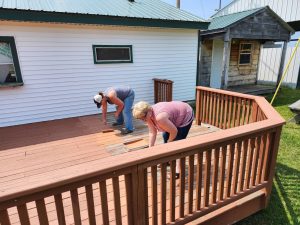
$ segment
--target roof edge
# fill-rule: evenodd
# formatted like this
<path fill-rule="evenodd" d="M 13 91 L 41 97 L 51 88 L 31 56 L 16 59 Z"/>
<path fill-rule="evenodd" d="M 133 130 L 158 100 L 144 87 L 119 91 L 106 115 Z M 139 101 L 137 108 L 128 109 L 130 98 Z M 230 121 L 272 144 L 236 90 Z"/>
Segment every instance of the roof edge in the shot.
<path fill-rule="evenodd" d="M 0 20 L 24 21 L 29 22 L 43 22 L 66 23 L 80 24 L 99 25 L 107 25 L 130 26 L 157 27 L 174 28 L 183 28 L 190 29 L 205 30 L 208 28 L 209 22 L 203 21 L 187 21 L 173 20 L 151 19 L 145 18 L 127 17 L 113 16 L 95 15 L 87 14 L 65 13 L 52 12 L 38 11 L 33 11 L 13 9 L 6 9 L 0 8 Z"/>

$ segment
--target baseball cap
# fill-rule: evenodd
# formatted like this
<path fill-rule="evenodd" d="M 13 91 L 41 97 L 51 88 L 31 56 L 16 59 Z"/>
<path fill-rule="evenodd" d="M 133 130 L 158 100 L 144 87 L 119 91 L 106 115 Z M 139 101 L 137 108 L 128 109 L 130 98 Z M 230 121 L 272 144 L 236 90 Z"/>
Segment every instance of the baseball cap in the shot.
<path fill-rule="evenodd" d="M 94 102 L 97 106 L 97 108 L 100 108 L 101 106 L 102 96 L 98 94 L 94 96 Z"/>

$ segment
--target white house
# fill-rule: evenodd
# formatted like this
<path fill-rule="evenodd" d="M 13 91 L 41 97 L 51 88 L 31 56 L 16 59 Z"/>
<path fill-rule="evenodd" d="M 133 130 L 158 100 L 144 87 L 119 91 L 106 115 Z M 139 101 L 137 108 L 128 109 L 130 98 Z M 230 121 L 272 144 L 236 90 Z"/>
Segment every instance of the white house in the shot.
<path fill-rule="evenodd" d="M 196 81 L 198 52 L 198 30 L 207 28 L 208 23 L 200 18 L 158 0 L 53 0 L 49 1 L 39 0 L 34 1 L 26 0 L 18 1 L 0 0 L 0 127 L 93 114 L 98 112 L 92 100 L 95 93 L 100 90 L 113 85 L 130 85 L 136 92 L 136 101 L 141 100 L 153 102 L 153 84 L 152 78 L 166 78 L 174 81 L 173 100 L 189 100 L 194 99 Z"/>

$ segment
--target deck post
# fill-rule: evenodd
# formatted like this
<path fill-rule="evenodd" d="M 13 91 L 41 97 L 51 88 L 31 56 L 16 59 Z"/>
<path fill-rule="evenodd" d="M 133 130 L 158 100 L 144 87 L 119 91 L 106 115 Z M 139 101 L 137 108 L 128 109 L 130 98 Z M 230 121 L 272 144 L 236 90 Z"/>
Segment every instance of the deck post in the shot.
<path fill-rule="evenodd" d="M 221 88 L 223 86 L 224 89 L 227 89 L 228 85 L 228 73 L 230 57 L 231 40 L 230 37 L 230 30 L 228 30 L 225 35 L 224 37 L 224 41 L 223 58 L 223 79 L 224 83 L 221 81 L 224 85 L 221 84 Z"/>
<path fill-rule="evenodd" d="M 277 128 L 271 137 L 270 147 L 269 156 L 269 162 L 266 169 L 265 180 L 266 182 L 267 180 L 267 186 L 265 189 L 265 198 L 264 203 L 265 209 L 268 205 L 268 203 L 270 199 L 273 181 L 273 180 L 275 173 L 275 169 L 277 156 L 279 147 L 281 131 L 282 131 L 282 126 L 281 126 Z"/>

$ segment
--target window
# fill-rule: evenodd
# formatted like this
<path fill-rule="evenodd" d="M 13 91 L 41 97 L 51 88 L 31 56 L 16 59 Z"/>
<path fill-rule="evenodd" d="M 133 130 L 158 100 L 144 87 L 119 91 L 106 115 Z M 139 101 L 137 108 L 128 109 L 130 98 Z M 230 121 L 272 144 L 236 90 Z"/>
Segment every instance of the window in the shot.
<path fill-rule="evenodd" d="M 116 46 L 108 45 L 93 45 L 94 62 L 95 64 L 112 63 L 131 63 L 133 62 L 132 55 L 132 46 L 130 45 L 114 45 Z"/>
<path fill-rule="evenodd" d="M 19 63 L 16 48 L 15 42 L 13 37 L 6 37 L 0 36 L 0 87 L 3 86 L 15 86 L 22 85 L 23 81 L 21 75 Z"/>
<path fill-rule="evenodd" d="M 252 45 L 251 43 L 241 43 L 240 46 L 239 61 L 239 65 L 246 65 L 251 64 Z"/>

